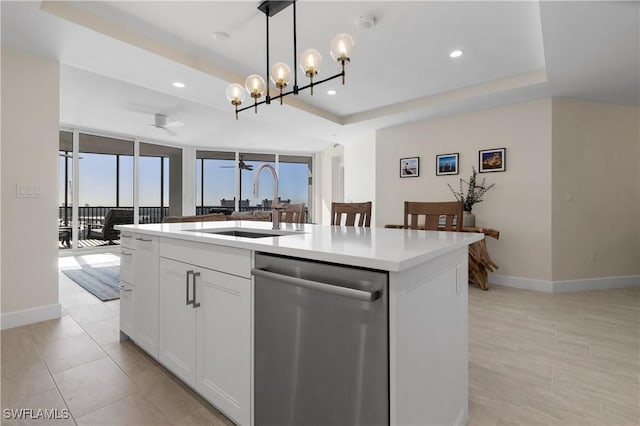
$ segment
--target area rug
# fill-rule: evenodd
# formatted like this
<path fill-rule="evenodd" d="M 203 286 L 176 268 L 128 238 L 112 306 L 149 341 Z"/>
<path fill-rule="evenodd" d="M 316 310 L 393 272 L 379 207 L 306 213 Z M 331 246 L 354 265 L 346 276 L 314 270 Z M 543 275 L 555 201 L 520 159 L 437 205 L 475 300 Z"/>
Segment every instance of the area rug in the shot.
<path fill-rule="evenodd" d="M 106 301 L 114 300 L 119 298 L 119 288 L 118 290 L 120 269 L 119 265 L 112 266 L 92 267 L 88 265 L 83 265 L 81 269 L 71 269 L 62 271 L 66 276 L 101 300 Z"/>

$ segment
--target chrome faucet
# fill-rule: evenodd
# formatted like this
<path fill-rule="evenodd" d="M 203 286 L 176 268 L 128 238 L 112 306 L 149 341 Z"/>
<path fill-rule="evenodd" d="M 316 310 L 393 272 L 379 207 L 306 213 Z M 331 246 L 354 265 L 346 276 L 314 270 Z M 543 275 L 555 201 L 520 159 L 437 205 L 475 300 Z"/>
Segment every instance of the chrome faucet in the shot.
<path fill-rule="evenodd" d="M 262 169 L 266 168 L 271 171 L 274 179 L 274 194 L 272 204 L 272 230 L 280 230 L 280 214 L 279 209 L 276 205 L 278 201 L 278 177 L 277 172 L 274 167 L 266 163 L 262 163 L 256 168 L 254 175 L 253 191 L 254 197 L 258 197 L 259 193 L 259 175 Z"/>

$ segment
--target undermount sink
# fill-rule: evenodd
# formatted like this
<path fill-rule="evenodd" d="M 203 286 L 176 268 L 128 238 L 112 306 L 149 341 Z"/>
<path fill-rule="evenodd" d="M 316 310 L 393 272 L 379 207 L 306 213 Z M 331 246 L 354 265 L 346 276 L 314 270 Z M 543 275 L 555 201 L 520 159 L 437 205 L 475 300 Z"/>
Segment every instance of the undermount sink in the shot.
<path fill-rule="evenodd" d="M 186 229 L 183 231 L 192 232 L 197 232 L 211 234 L 222 235 L 246 238 L 262 238 L 292 235 L 301 233 L 301 231 L 269 231 L 257 230 L 235 229 L 230 229 Z"/>

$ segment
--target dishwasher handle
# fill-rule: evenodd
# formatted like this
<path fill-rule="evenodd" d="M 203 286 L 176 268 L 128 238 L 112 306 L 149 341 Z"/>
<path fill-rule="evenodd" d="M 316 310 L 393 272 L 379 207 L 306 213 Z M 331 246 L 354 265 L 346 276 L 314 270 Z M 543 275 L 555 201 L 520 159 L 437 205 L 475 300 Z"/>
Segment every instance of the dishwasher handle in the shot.
<path fill-rule="evenodd" d="M 258 268 L 252 268 L 251 274 L 257 277 L 261 277 L 275 280 L 282 283 L 311 289 L 339 296 L 355 299 L 362 301 L 371 302 L 375 301 L 381 297 L 381 291 L 376 291 L 372 292 L 354 289 L 333 284 L 325 283 L 281 274 Z"/>

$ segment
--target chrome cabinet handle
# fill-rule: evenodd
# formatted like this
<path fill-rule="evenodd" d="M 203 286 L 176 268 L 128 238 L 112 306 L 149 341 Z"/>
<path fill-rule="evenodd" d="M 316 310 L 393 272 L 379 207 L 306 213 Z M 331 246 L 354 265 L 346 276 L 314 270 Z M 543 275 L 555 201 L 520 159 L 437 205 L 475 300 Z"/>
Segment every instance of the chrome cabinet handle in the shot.
<path fill-rule="evenodd" d="M 194 272 L 193 275 L 193 308 L 197 308 L 200 307 L 200 303 L 198 302 L 196 302 L 196 278 L 200 276 L 200 272 Z"/>
<path fill-rule="evenodd" d="M 131 289 L 126 289 L 125 286 L 121 285 L 119 285 L 118 288 L 122 291 L 126 292 L 130 292 L 133 290 Z"/>
<path fill-rule="evenodd" d="M 120 254 L 126 256 L 133 256 L 133 253 L 128 253 L 121 251 L 120 250 Z"/>
<path fill-rule="evenodd" d="M 121 238 L 132 238 L 132 236 L 130 235 L 125 235 L 121 234 Z"/>
<path fill-rule="evenodd" d="M 190 305 L 194 304 L 195 298 L 195 293 L 194 295 L 194 299 L 190 300 L 189 299 L 189 277 L 194 274 L 194 270 L 190 270 L 186 272 L 186 305 Z"/>
<path fill-rule="evenodd" d="M 137 241 L 147 242 L 151 242 L 153 241 L 152 239 L 136 238 Z"/>
<path fill-rule="evenodd" d="M 297 286 L 324 292 L 343 297 L 346 297 L 368 302 L 373 302 L 381 297 L 380 291 L 371 292 L 349 288 L 327 283 L 320 282 L 284 275 L 261 269 L 256 268 L 252 268 L 251 274 L 257 277 L 261 277 L 275 280 L 285 284 Z"/>

